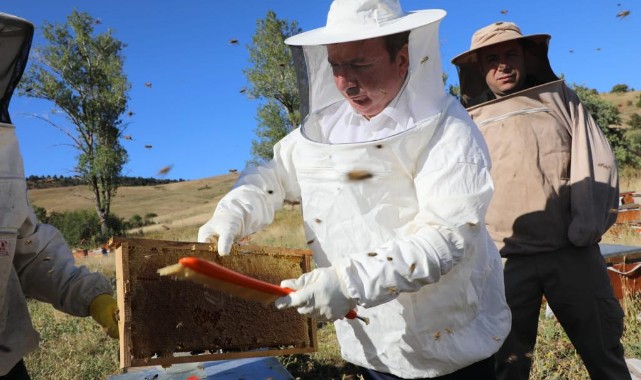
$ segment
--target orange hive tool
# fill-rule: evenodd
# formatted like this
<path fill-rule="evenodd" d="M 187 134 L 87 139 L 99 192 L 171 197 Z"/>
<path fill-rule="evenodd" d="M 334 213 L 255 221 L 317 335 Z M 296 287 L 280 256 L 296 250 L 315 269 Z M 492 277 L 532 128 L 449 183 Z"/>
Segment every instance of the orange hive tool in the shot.
<path fill-rule="evenodd" d="M 184 279 L 193 281 L 207 286 L 242 298 L 261 302 L 266 305 L 272 303 L 278 298 L 285 296 L 294 291 L 293 289 L 279 286 L 236 272 L 210 261 L 194 257 L 182 257 L 177 264 L 161 268 L 157 272 L 162 276 L 171 276 L 178 279 Z M 366 324 L 369 324 L 369 319 L 364 317 L 358 316 L 354 310 L 350 310 L 345 317 L 349 319 L 358 319 L 362 321 Z"/>

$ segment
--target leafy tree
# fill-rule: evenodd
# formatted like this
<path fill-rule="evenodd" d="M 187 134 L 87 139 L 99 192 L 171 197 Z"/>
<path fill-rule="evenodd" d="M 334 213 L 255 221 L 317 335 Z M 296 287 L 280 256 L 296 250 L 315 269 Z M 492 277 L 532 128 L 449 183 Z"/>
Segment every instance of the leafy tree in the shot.
<path fill-rule="evenodd" d="M 627 123 L 631 128 L 632 129 L 637 130 L 641 130 L 641 115 L 636 113 L 633 113 Z"/>
<path fill-rule="evenodd" d="M 73 126 L 69 130 L 45 116 L 35 116 L 61 130 L 70 138 L 72 147 L 77 151 L 75 170 L 86 184 L 90 184 L 95 200 L 95 206 L 103 234 L 108 232 L 107 219 L 110 212 L 111 202 L 119 185 L 120 173 L 129 156 L 119 140 L 123 130 L 121 117 L 127 108 L 129 83 L 123 71 L 123 59 L 120 52 L 126 45 L 113 37 L 111 30 L 94 36 L 94 26 L 100 23 L 88 14 L 73 11 L 64 24 L 55 25 L 45 22 L 41 30 L 49 45 L 36 47 L 33 54 L 35 58 L 22 80 L 19 95 L 49 100 L 59 109 Z"/>
<path fill-rule="evenodd" d="M 572 87 L 604 133 L 610 144 L 616 156 L 619 166 L 623 167 L 628 166 L 637 167 L 641 164 L 641 160 L 638 154 L 639 150 L 635 143 L 625 138 L 625 130 L 621 128 L 622 122 L 620 113 L 616 107 L 602 99 L 595 89 L 591 89 L 581 85 L 573 84 Z"/>
<path fill-rule="evenodd" d="M 295 70 L 292 55 L 284 40 L 288 37 L 301 32 L 296 22 L 289 22 L 285 20 L 279 20 L 273 11 L 268 11 L 266 18 L 257 20 L 257 29 L 252 38 L 252 45 L 248 46 L 250 62 L 253 66 L 243 71 L 251 85 L 246 93 L 250 98 L 261 100 L 265 102 L 259 109 L 257 116 L 258 125 L 255 131 L 258 139 L 252 141 L 252 163 L 259 163 L 271 159 L 273 154 L 272 149 L 274 144 L 281 138 L 300 124 L 300 104 Z"/>
<path fill-rule="evenodd" d="M 617 84 L 612 87 L 611 92 L 616 93 L 625 93 L 633 90 L 626 84 Z"/>
<path fill-rule="evenodd" d="M 144 224 L 143 219 L 140 215 L 136 214 L 134 214 L 129 220 L 129 225 L 132 227 L 142 227 Z"/>

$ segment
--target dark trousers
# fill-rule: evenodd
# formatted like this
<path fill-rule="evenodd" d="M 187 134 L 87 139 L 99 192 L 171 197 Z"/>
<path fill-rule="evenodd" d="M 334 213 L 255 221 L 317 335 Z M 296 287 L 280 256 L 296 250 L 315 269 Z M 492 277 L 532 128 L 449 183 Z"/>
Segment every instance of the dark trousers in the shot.
<path fill-rule="evenodd" d="M 508 257 L 504 269 L 506 298 L 512 313 L 512 328 L 503 345 L 496 355 L 496 371 L 498 380 L 528 380 L 537 333 L 542 297 L 546 298 L 548 303 L 582 360 L 592 380 L 630 379 L 620 340 L 623 330 L 623 311 L 613 292 L 604 260 L 597 244 L 589 247 L 569 247 L 554 252 Z"/>
<path fill-rule="evenodd" d="M 450 374 L 433 378 L 415 379 L 416 380 L 495 380 L 494 362 L 496 361 L 491 357 L 475 363 Z M 403 379 L 394 375 L 383 373 L 360 367 L 365 380 L 398 380 Z"/>
<path fill-rule="evenodd" d="M 23 360 L 20 360 L 10 371 L 10 372 L 3 376 L 0 376 L 0 380 L 31 380 Z"/>

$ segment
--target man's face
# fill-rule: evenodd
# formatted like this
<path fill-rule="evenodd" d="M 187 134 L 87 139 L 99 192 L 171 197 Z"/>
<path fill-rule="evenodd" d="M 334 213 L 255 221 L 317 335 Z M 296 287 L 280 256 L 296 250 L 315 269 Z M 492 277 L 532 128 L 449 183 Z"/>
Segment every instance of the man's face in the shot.
<path fill-rule="evenodd" d="M 481 70 L 491 91 L 498 96 L 504 96 L 519 91 L 524 88 L 525 76 L 525 67 L 523 49 L 521 45 L 516 41 L 507 41 L 500 44 L 481 49 L 478 53 Z"/>
<path fill-rule="evenodd" d="M 327 45 L 328 60 L 333 70 L 334 80 L 337 88 L 357 112 L 369 118 L 379 114 L 391 101 L 396 95 L 403 84 L 409 65 L 408 49 L 406 44 L 397 54 L 394 61 L 391 60 L 385 45 L 385 41 L 383 37 L 371 39 Z"/>

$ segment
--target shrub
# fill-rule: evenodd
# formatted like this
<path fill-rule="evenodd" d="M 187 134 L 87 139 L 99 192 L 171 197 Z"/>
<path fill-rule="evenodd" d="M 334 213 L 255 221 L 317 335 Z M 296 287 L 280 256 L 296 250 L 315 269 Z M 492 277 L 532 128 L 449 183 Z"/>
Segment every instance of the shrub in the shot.
<path fill-rule="evenodd" d="M 611 92 L 616 93 L 625 93 L 631 91 L 631 90 L 627 84 L 617 84 L 615 85 L 614 85 L 611 91 Z"/>

